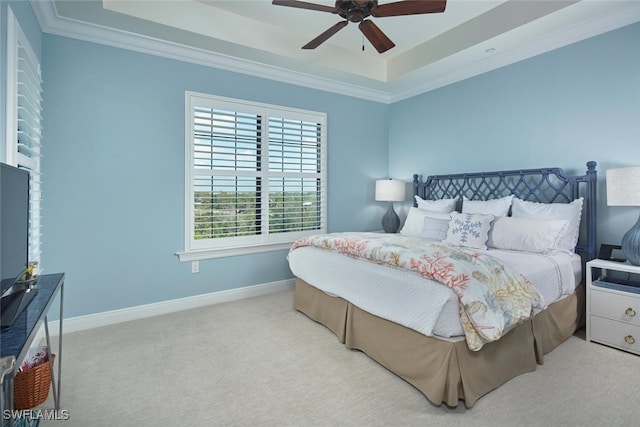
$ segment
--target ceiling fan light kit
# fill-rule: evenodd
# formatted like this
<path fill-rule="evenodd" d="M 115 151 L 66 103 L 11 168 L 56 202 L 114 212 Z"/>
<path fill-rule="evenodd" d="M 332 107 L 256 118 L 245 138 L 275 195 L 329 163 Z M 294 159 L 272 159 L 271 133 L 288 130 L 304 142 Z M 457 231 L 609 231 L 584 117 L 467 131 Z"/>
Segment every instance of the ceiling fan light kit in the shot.
<path fill-rule="evenodd" d="M 358 28 L 379 53 L 383 53 L 396 46 L 374 22 L 366 18 L 371 16 L 376 18 L 383 17 L 424 14 L 445 12 L 446 0 L 413 0 L 400 1 L 379 5 L 377 0 L 336 0 L 335 7 L 294 0 L 273 0 L 272 5 L 298 8 L 337 14 L 346 20 L 337 23 L 302 47 L 304 49 L 314 49 L 327 40 L 350 22 L 359 23 Z"/>

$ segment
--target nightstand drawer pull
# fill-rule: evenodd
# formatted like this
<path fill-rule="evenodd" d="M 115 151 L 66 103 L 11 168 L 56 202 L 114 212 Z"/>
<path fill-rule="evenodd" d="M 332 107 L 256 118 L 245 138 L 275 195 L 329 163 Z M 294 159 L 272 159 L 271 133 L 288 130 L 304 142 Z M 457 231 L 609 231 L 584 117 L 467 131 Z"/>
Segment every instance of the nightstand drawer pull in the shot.
<path fill-rule="evenodd" d="M 630 317 L 634 317 L 636 314 L 635 310 L 631 307 L 629 307 L 625 310 L 625 314 Z"/>
<path fill-rule="evenodd" d="M 630 345 L 634 344 L 635 343 L 635 339 L 632 335 L 628 335 L 624 337 L 625 342 Z"/>

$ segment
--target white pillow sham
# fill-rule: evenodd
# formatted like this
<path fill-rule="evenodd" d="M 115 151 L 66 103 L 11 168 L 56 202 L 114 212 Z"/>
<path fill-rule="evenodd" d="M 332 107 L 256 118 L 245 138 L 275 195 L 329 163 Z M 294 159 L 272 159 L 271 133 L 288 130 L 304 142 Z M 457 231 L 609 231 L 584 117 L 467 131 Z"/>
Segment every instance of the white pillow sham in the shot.
<path fill-rule="evenodd" d="M 487 245 L 490 248 L 513 250 L 540 253 L 544 253 L 549 252 L 558 248 L 559 241 L 568 228 L 569 221 L 565 220 L 552 220 L 546 221 L 527 219 L 515 217 L 500 217 L 495 220 L 490 230 Z"/>
<path fill-rule="evenodd" d="M 423 228 L 420 237 L 427 240 L 442 242 L 446 238 L 450 220 L 450 214 L 440 213 L 439 214 L 448 216 L 445 218 L 439 219 L 426 216 L 425 215 Z"/>
<path fill-rule="evenodd" d="M 417 203 L 417 207 L 421 209 L 430 211 L 439 212 L 446 212 L 448 213 L 454 211 L 456 207 L 457 198 L 450 199 L 430 200 L 425 200 L 416 195 L 414 196 Z"/>
<path fill-rule="evenodd" d="M 473 214 L 453 212 L 452 211 L 446 238 L 444 242 L 452 245 L 470 247 L 480 249 L 487 249 L 486 242 L 487 244 L 488 236 L 492 221 L 495 219 L 494 215 Z"/>
<path fill-rule="evenodd" d="M 526 201 L 514 197 L 512 204 L 512 217 L 519 218 L 550 221 L 551 220 L 564 220 L 568 221 L 568 225 L 564 232 L 560 234 L 557 244 L 557 248 L 573 252 L 577 244 L 579 233 L 583 202 L 583 198 L 581 197 L 569 203 L 542 203 Z"/>
<path fill-rule="evenodd" d="M 462 213 L 481 214 L 490 214 L 499 217 L 505 217 L 508 215 L 512 202 L 514 196 L 512 195 L 501 198 L 483 201 L 479 201 L 471 200 L 463 196 Z"/>
<path fill-rule="evenodd" d="M 400 232 L 403 235 L 413 237 L 419 237 L 428 238 L 423 236 L 423 232 L 425 227 L 425 222 L 427 219 L 440 220 L 448 222 L 450 220 L 450 216 L 448 213 L 431 211 L 420 209 L 412 206 L 409 210 L 406 220 Z"/>

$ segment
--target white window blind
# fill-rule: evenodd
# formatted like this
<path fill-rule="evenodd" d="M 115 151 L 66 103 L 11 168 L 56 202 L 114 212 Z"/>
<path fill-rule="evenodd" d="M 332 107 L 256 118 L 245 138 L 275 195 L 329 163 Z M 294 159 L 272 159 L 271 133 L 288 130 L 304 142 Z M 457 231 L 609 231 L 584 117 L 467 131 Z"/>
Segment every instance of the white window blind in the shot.
<path fill-rule="evenodd" d="M 6 163 L 28 170 L 30 175 L 29 261 L 40 261 L 41 242 L 41 161 L 42 82 L 39 61 L 9 6 L 8 6 L 7 21 L 7 78 Z"/>
<path fill-rule="evenodd" d="M 205 252 L 202 258 L 250 252 L 274 245 L 281 248 L 302 236 L 326 231 L 326 114 L 252 103 L 186 92 L 186 151 L 187 165 L 185 251 L 180 260 L 197 259 L 184 253 Z M 238 252 L 239 247 L 247 250 Z"/>
<path fill-rule="evenodd" d="M 322 152 L 320 143 L 322 130 L 320 124 L 312 122 L 269 117 L 269 165 L 270 175 L 269 186 L 271 195 L 269 200 L 270 232 L 275 233 L 294 231 L 317 231 L 321 222 L 323 202 L 322 197 L 322 182 L 320 177 Z"/>

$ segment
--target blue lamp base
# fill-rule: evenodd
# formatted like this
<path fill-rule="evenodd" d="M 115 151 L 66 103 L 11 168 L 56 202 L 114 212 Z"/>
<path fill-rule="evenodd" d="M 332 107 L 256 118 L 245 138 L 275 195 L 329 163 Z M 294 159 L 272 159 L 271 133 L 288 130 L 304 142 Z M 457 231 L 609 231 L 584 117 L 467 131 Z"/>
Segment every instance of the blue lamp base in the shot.
<path fill-rule="evenodd" d="M 640 266 L 640 215 L 638 220 L 634 226 L 625 233 L 622 240 L 622 250 L 628 261 L 633 265 Z"/>
<path fill-rule="evenodd" d="M 395 233 L 398 231 L 400 224 L 400 220 L 393 208 L 393 203 L 389 202 L 387 211 L 386 212 L 382 219 L 382 224 L 383 230 L 387 233 Z"/>

